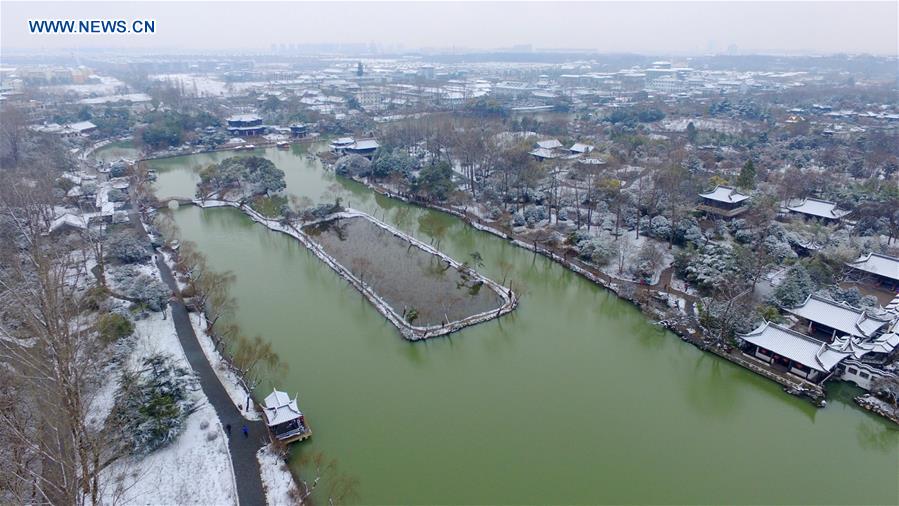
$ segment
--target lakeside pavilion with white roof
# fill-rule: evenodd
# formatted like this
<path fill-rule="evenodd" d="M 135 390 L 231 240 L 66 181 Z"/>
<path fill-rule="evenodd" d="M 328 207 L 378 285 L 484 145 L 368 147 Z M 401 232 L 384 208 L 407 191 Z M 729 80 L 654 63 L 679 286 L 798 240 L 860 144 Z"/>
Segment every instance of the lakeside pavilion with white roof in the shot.
<path fill-rule="evenodd" d="M 820 384 L 832 375 L 841 361 L 853 355 L 853 352 L 831 344 L 826 343 L 771 322 L 766 322 L 748 334 L 738 334 L 739 338 L 745 345 L 743 353 L 747 356 L 816 384 Z"/>
<path fill-rule="evenodd" d="M 304 415 L 298 408 L 296 396 L 291 400 L 287 393 L 273 389 L 272 393 L 267 396 L 264 400 L 263 412 L 266 424 L 272 435 L 279 440 L 285 443 L 304 440 L 311 436 L 311 430 L 305 420 Z"/>

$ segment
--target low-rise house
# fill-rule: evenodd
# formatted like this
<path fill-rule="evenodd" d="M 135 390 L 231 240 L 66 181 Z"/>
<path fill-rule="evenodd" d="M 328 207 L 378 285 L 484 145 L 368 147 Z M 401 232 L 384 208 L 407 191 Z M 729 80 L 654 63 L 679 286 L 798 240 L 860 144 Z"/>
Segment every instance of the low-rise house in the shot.
<path fill-rule="evenodd" d="M 707 213 L 726 218 L 731 218 L 743 213 L 748 209 L 745 205 L 746 201 L 749 199 L 749 195 L 741 193 L 732 187 L 718 185 L 710 192 L 699 194 L 702 201 L 697 207 L 697 210 Z"/>
<path fill-rule="evenodd" d="M 888 316 L 873 314 L 867 310 L 858 309 L 846 304 L 812 294 L 802 304 L 786 310 L 807 323 L 807 333 L 811 335 L 820 335 L 832 342 L 839 336 L 851 336 L 869 340 L 877 336 L 894 319 Z"/>
<path fill-rule="evenodd" d="M 799 214 L 806 218 L 828 221 L 838 221 L 851 212 L 849 211 L 838 209 L 836 203 L 814 198 L 806 198 L 793 205 L 788 205 L 786 209 L 792 213 Z"/>
<path fill-rule="evenodd" d="M 847 263 L 848 266 L 860 273 L 874 284 L 886 286 L 891 289 L 899 288 L 899 258 L 872 252 L 852 262 Z"/>

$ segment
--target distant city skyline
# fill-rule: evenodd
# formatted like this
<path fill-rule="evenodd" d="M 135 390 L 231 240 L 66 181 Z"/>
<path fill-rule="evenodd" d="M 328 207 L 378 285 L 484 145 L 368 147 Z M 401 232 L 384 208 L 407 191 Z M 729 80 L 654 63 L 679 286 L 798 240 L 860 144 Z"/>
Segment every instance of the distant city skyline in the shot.
<path fill-rule="evenodd" d="M 897 2 L 653 2 L 549 3 L 528 2 L 464 3 L 375 2 L 359 3 L 215 2 L 197 3 L 19 2 L 3 1 L 0 5 L 0 47 L 7 51 L 24 50 L 55 52 L 115 48 L 120 51 L 164 51 L 269 50 L 319 44 L 363 45 L 384 52 L 419 50 L 477 51 L 513 48 L 543 50 L 569 48 L 600 53 L 689 54 L 727 53 L 808 54 L 857 53 L 897 55 Z M 50 20 L 156 20 L 155 34 L 29 34 L 28 20 Z"/>

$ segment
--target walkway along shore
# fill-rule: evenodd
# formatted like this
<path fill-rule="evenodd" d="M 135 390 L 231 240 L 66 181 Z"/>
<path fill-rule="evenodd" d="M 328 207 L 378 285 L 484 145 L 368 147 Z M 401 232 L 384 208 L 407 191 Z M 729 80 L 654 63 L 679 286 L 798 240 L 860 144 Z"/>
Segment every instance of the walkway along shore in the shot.
<path fill-rule="evenodd" d="M 262 421 L 246 420 L 235 405 L 223 386 L 204 353 L 190 321 L 189 313 L 182 299 L 178 285 L 169 267 L 165 262 L 161 254 L 157 254 L 155 262 L 165 283 L 175 295 L 169 302 L 175 330 L 189 364 L 195 373 L 202 389 L 223 424 L 229 424 L 234 427 L 233 434 L 228 433 L 228 446 L 237 489 L 238 501 L 241 506 L 265 505 L 266 498 L 260 472 L 260 466 L 256 454 L 260 448 L 268 443 L 268 430 Z M 138 212 L 132 211 L 129 216 L 132 226 L 149 241 L 149 237 Z M 237 430 L 244 425 L 248 428 L 249 437 L 240 437 Z M 183 472 L 191 472 L 187 468 Z"/>
<path fill-rule="evenodd" d="M 283 233 L 296 239 L 317 257 L 329 266 L 367 298 L 384 317 L 394 325 L 407 340 L 416 341 L 446 335 L 470 326 L 497 318 L 514 310 L 518 303 L 518 297 L 512 290 L 504 287 L 473 269 L 469 269 L 469 273 L 476 279 L 494 291 L 504 301 L 499 307 L 441 325 L 415 326 L 408 322 L 365 282 L 360 279 L 334 258 L 299 228 L 289 223 L 267 218 L 247 205 L 238 202 L 221 200 L 179 199 L 168 199 L 183 203 L 190 203 L 202 208 L 231 207 L 239 209 L 254 221 L 261 224 L 274 231 Z M 323 219 L 302 224 L 305 226 L 341 218 L 363 218 L 420 249 L 441 259 L 459 271 L 466 268 L 459 262 L 429 245 L 359 210 L 348 209 L 343 212 L 334 214 Z"/>

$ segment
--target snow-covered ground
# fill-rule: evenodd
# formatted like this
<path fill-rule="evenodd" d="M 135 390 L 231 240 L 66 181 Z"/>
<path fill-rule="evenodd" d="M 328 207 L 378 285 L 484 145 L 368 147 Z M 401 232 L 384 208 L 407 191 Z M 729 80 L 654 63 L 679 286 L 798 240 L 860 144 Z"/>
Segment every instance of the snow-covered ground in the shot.
<path fill-rule="evenodd" d="M 245 407 L 241 411 L 244 417 L 249 420 L 259 420 L 260 416 L 253 406 L 253 402 L 248 392 L 241 384 L 236 374 L 223 359 L 210 336 L 206 333 L 204 320 L 204 316 L 200 313 L 191 313 L 189 317 L 194 331 L 206 357 L 232 401 L 238 408 Z"/>
<path fill-rule="evenodd" d="M 198 409 L 186 419 L 183 431 L 172 444 L 145 456 L 122 458 L 103 471 L 103 479 L 107 484 L 103 493 L 103 502 L 111 504 L 195 504 L 224 505 L 237 503 L 236 483 L 227 444 L 227 439 L 218 416 L 201 389 L 193 393 Z M 144 358 L 156 353 L 170 354 L 180 366 L 190 368 L 177 336 L 172 319 L 166 313 L 154 312 L 145 318 L 135 321 L 135 333 L 130 339 L 132 346 L 121 367 L 137 365 Z M 107 417 L 113 405 L 117 382 L 117 374 L 110 374 L 108 383 L 102 386 L 93 400 L 91 407 L 94 423 L 99 423 Z"/>
<path fill-rule="evenodd" d="M 267 504 L 271 506 L 293 504 L 297 501 L 291 497 L 297 495 L 297 486 L 285 462 L 272 448 L 270 444 L 262 448 L 257 453 L 257 458 L 260 464 L 262 482 L 265 489 Z"/>
<path fill-rule="evenodd" d="M 677 277 L 673 272 L 671 282 L 671 288 L 678 291 L 692 295 L 697 295 L 697 291 L 693 287 L 688 285 L 685 281 Z"/>

